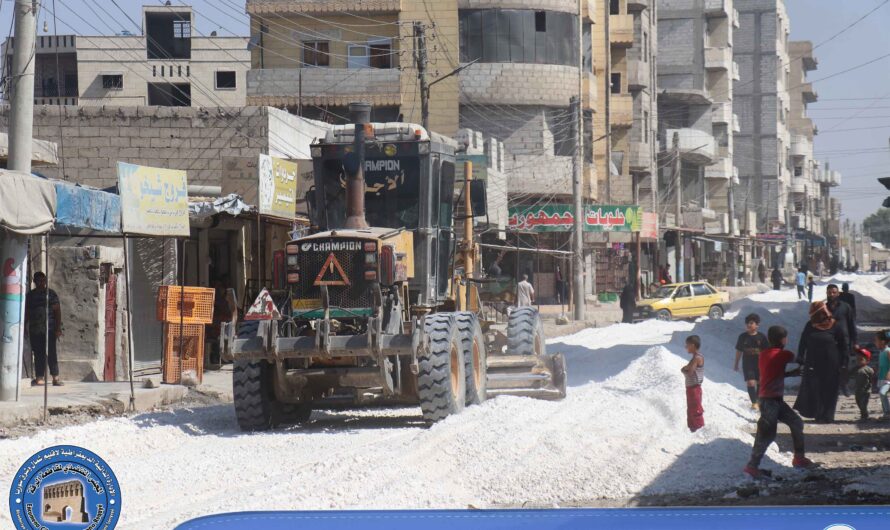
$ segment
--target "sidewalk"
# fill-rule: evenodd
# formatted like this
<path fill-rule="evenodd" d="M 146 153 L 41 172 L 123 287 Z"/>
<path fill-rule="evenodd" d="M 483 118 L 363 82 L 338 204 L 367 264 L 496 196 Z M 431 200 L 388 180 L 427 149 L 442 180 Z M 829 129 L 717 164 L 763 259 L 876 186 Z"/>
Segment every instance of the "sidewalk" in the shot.
<path fill-rule="evenodd" d="M 120 414 L 128 412 L 130 401 L 130 383 L 126 382 L 67 382 L 61 387 L 49 386 L 48 399 L 48 414 L 53 415 L 83 413 Z M 152 375 L 134 380 L 135 397 L 134 402 L 135 412 L 146 412 L 162 406 L 180 402 L 187 398 L 190 392 L 215 394 L 220 400 L 231 400 L 231 364 L 222 370 L 204 372 L 203 383 L 193 389 L 179 385 L 160 384 L 160 375 Z M 20 400 L 16 402 L 0 402 L 0 427 L 16 425 L 25 422 L 43 420 L 44 387 L 31 387 L 29 380 L 24 380 Z M 153 388 L 146 388 L 143 383 L 147 378 L 154 383 Z"/>

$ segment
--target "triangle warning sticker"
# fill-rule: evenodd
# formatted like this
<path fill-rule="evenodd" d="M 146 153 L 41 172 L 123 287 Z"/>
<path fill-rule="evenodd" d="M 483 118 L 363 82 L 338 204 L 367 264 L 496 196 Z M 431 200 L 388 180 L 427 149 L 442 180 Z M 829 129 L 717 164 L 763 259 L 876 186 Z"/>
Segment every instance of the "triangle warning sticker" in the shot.
<path fill-rule="evenodd" d="M 317 276 L 314 283 L 315 286 L 351 286 L 350 281 L 341 265 L 332 251 L 328 257 Z"/>

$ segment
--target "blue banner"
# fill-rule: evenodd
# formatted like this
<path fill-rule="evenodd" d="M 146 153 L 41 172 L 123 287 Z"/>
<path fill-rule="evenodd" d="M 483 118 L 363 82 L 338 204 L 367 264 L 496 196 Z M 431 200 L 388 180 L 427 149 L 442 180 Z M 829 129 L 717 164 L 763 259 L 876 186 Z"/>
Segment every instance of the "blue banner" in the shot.
<path fill-rule="evenodd" d="M 802 507 L 717 508 L 566 509 L 555 510 L 403 511 L 256 512 L 234 513 L 204 517 L 179 525 L 176 530 L 241 530 L 261 528 L 265 530 L 320 530 L 451 530 L 459 529 L 484 530 L 530 529 L 539 530 L 607 529 L 648 530 L 752 530 L 885 530 L 890 527 L 890 507 Z"/>
<path fill-rule="evenodd" d="M 110 233 L 121 233 L 121 203 L 118 195 L 73 185 L 67 183 L 57 182 L 55 186 L 57 199 L 56 214 L 56 225 L 74 228 L 87 229 Z"/>

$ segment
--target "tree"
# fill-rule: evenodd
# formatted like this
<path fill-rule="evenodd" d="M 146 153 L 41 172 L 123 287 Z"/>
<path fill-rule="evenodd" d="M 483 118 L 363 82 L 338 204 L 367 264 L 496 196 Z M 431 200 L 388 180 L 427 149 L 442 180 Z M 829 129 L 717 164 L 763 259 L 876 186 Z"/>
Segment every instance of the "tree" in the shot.
<path fill-rule="evenodd" d="M 890 247 L 890 208 L 880 208 L 877 212 L 867 217 L 863 223 L 863 232 L 867 235 L 874 241 L 880 242 L 886 247 Z"/>

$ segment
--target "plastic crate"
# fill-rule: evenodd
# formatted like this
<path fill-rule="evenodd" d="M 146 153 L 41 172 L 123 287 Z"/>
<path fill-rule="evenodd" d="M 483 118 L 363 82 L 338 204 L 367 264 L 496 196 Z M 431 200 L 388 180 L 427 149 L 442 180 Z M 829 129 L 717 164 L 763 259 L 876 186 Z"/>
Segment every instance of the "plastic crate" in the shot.
<path fill-rule="evenodd" d="M 180 324 L 180 301 L 182 298 L 182 323 L 187 324 L 208 324 L 213 322 L 213 314 L 215 290 L 211 288 L 196 287 L 168 285 L 159 287 L 157 301 L 157 319 L 162 322 Z"/>
<path fill-rule="evenodd" d="M 598 298 L 600 302 L 617 302 L 619 297 L 617 293 L 607 292 L 599 293 Z"/>
<path fill-rule="evenodd" d="M 178 384 L 182 382 L 182 374 L 186 371 L 193 371 L 198 383 L 202 382 L 203 377 L 205 336 L 205 326 L 201 324 L 184 324 L 180 336 L 180 325 L 176 323 L 166 323 L 164 329 L 163 383 Z"/>

